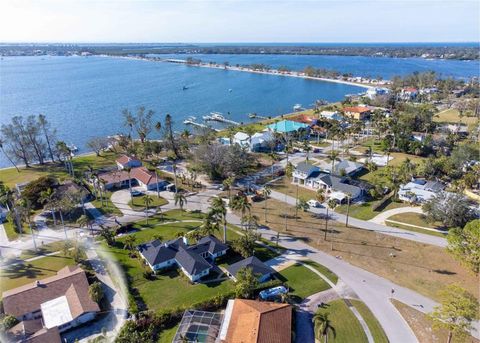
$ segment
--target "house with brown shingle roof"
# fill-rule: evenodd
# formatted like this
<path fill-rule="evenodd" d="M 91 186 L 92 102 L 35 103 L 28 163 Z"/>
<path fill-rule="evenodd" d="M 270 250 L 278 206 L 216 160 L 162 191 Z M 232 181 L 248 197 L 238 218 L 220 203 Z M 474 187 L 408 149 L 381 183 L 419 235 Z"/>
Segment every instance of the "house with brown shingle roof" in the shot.
<path fill-rule="evenodd" d="M 220 332 L 219 338 L 221 343 L 291 343 L 292 327 L 292 309 L 291 305 L 287 304 L 240 299 L 228 300 L 228 302 Z"/>
<path fill-rule="evenodd" d="M 41 280 L 36 281 L 14 289 L 3 292 L 2 296 L 3 300 L 3 305 L 5 314 L 14 316 L 23 323 L 24 332 L 26 327 L 31 328 L 26 331 L 31 331 L 33 321 L 41 321 L 41 330 L 37 330 L 31 337 L 35 337 L 35 335 L 46 334 L 51 335 L 50 330 L 61 332 L 77 326 L 94 319 L 95 315 L 100 311 L 98 304 L 91 299 L 89 295 L 89 284 L 84 270 L 77 266 L 67 266 L 57 272 L 57 275 Z"/>
<path fill-rule="evenodd" d="M 142 167 L 133 168 L 128 172 L 124 170 L 116 170 L 104 173 L 98 175 L 98 178 L 104 182 L 103 187 L 108 190 L 115 188 L 119 188 L 128 187 L 130 182 L 132 186 L 140 186 L 146 190 L 156 191 L 158 186 L 158 190 L 163 190 L 168 185 L 167 181 L 160 178 L 156 172 L 149 171 L 146 167 L 140 166 Z"/>

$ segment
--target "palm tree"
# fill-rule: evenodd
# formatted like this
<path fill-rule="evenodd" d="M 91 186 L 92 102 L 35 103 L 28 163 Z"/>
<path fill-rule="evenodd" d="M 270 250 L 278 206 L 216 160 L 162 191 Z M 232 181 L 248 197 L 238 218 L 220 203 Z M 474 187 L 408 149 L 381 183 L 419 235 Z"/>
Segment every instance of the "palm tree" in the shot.
<path fill-rule="evenodd" d="M 222 187 L 223 185 L 224 190 L 228 190 L 228 194 L 229 202 L 231 199 L 231 189 L 234 182 L 234 177 L 227 177 L 222 183 Z"/>
<path fill-rule="evenodd" d="M 265 185 L 262 190 L 262 194 L 265 200 L 264 215 L 264 219 L 266 223 L 268 222 L 267 219 L 267 212 L 268 208 L 267 205 L 267 201 L 271 193 L 271 188 L 267 185 Z"/>
<path fill-rule="evenodd" d="M 241 211 L 242 215 L 242 218 L 245 217 L 245 214 L 248 210 L 250 213 L 251 209 L 251 205 L 248 200 L 247 196 L 243 194 L 238 195 L 234 196 L 231 202 L 231 206 L 230 206 L 233 210 L 237 210 Z M 243 222 L 242 225 L 243 227 Z"/>
<path fill-rule="evenodd" d="M 311 148 L 309 141 L 308 143 L 308 140 L 304 140 L 303 147 L 303 149 L 306 153 L 306 160 L 308 163 L 309 159 L 310 151 L 312 150 L 312 146 Z"/>
<path fill-rule="evenodd" d="M 148 195 L 145 195 L 143 200 L 145 205 L 145 208 L 146 222 L 148 226 L 148 213 L 150 204 L 154 201 L 153 200 L 151 196 L 147 194 Z"/>
<path fill-rule="evenodd" d="M 202 224 L 201 229 L 201 233 L 204 235 L 214 235 L 219 229 L 221 218 L 218 213 L 212 210 L 210 210 L 205 217 Z"/>
<path fill-rule="evenodd" d="M 133 251 L 135 247 L 135 245 L 136 237 L 133 235 L 129 235 L 125 238 L 124 243 L 124 248 L 130 251 Z"/>
<path fill-rule="evenodd" d="M 242 217 L 242 223 L 246 223 L 246 227 L 249 231 L 250 230 L 254 228 L 257 229 L 258 227 L 258 223 L 259 219 L 258 216 L 254 215 L 249 212 L 249 213 Z"/>
<path fill-rule="evenodd" d="M 55 201 L 54 196 L 55 198 L 55 193 L 52 188 L 48 188 L 40 193 L 40 195 L 39 202 L 45 206 L 43 207 L 49 208 L 51 212 L 54 223 L 54 226 L 56 226 L 55 205 Z"/>
<path fill-rule="evenodd" d="M 86 215 L 81 215 L 76 221 L 76 222 L 79 226 L 81 228 L 85 226 L 88 226 L 90 220 L 89 219 Z"/>
<path fill-rule="evenodd" d="M 334 171 L 334 167 L 335 161 L 338 161 L 338 155 L 339 155 L 338 151 L 334 150 L 331 150 L 329 156 L 328 154 L 328 159 L 332 162 L 331 167 L 331 175 L 333 175 Z"/>
<path fill-rule="evenodd" d="M 14 166 L 18 173 L 20 171 L 17 166 L 14 162 L 5 151 L 4 149 L 4 145 L 5 143 L 1 138 L 0 141 L 0 149 L 5 156 L 6 156 L 10 163 Z"/>
<path fill-rule="evenodd" d="M 249 139 L 249 147 L 251 151 L 252 149 L 252 137 L 256 132 L 255 127 L 251 126 L 246 126 L 244 129 L 245 133 L 248 135 Z"/>
<path fill-rule="evenodd" d="M 336 337 L 336 332 L 328 316 L 328 313 L 322 313 L 318 312 L 313 316 L 312 320 L 315 326 L 316 331 L 317 335 L 320 338 L 324 338 L 324 343 L 328 343 L 328 333 L 330 332 L 332 333 L 334 338 Z"/>
<path fill-rule="evenodd" d="M 216 213 L 220 215 L 221 215 L 221 219 L 223 226 L 223 240 L 225 244 L 227 240 L 227 222 L 226 217 L 227 211 L 225 203 L 220 197 L 216 197 L 214 198 L 213 198 L 211 203 L 212 205 L 212 210 Z"/>
<path fill-rule="evenodd" d="M 130 178 L 131 167 L 127 166 L 125 166 L 124 169 L 128 174 L 129 191 L 130 193 L 130 199 L 132 202 L 133 203 L 132 187 L 131 184 L 131 176 Z"/>
<path fill-rule="evenodd" d="M 351 199 L 351 193 L 347 192 L 346 194 L 347 200 L 347 205 L 346 222 L 346 227 L 348 227 L 349 214 Z"/>
<path fill-rule="evenodd" d="M 179 206 L 181 211 L 183 211 L 183 206 L 188 203 L 187 202 L 186 195 L 185 197 L 184 193 L 176 193 L 174 196 L 175 206 Z"/>

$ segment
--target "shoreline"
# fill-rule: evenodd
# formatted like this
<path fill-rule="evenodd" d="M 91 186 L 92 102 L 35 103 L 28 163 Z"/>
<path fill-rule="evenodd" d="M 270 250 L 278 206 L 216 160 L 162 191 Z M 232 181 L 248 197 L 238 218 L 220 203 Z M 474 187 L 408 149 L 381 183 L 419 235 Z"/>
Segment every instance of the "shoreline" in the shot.
<path fill-rule="evenodd" d="M 186 65 L 190 67 L 207 68 L 230 71 L 244 72 L 258 74 L 287 77 L 291 77 L 318 81 L 342 84 L 363 88 L 366 90 L 378 87 L 387 87 L 387 84 L 372 85 L 345 80 L 317 77 L 305 75 L 303 72 L 296 71 L 282 72 L 276 69 L 271 69 L 267 71 L 263 70 L 256 70 L 246 67 L 227 66 L 223 65 L 205 63 L 205 62 L 194 64 L 188 63 L 187 60 L 164 59 L 130 56 L 116 56 L 101 54 L 103 55 L 92 55 L 94 56 L 123 59 L 134 60 L 139 60 L 149 62 L 156 62 Z M 390 80 L 384 80 L 388 82 Z"/>

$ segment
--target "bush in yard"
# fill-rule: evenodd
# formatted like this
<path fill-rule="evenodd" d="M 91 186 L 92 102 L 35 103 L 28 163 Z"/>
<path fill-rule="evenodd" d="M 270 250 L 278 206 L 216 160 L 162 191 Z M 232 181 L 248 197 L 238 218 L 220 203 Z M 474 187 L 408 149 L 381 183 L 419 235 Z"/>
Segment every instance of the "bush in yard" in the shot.
<path fill-rule="evenodd" d="M 89 286 L 89 295 L 92 300 L 97 303 L 99 303 L 103 298 L 104 294 L 103 289 L 101 283 L 97 281 L 98 282 L 95 282 Z"/>
<path fill-rule="evenodd" d="M 461 194 L 441 192 L 437 194 L 422 206 L 423 211 L 427 214 L 427 219 L 433 221 L 440 221 L 447 227 L 463 227 L 468 221 L 472 220 L 474 215 L 472 210 L 470 209 L 470 205 L 466 197 Z"/>
<path fill-rule="evenodd" d="M 41 208 L 42 204 L 40 202 L 41 193 L 55 187 L 58 183 L 58 181 L 55 177 L 48 175 L 50 176 L 43 176 L 27 184 L 22 192 L 22 197 L 31 203 L 32 208 L 37 209 Z"/>
<path fill-rule="evenodd" d="M 7 330 L 11 328 L 16 325 L 19 321 L 13 316 L 9 315 L 7 315 L 3 318 L 2 322 L 2 326 L 4 330 Z"/>

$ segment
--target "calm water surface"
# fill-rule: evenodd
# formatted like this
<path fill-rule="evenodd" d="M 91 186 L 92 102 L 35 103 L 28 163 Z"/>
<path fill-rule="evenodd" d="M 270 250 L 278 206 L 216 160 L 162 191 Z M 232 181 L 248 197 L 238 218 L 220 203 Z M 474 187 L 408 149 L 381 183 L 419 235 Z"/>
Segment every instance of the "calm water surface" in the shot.
<path fill-rule="evenodd" d="M 127 107 L 133 110 L 141 104 L 156 112 L 155 120 L 163 120 L 166 113 L 172 114 L 177 130 L 183 129 L 183 119 L 194 114 L 198 118 L 212 111 L 230 112 L 229 118 L 238 121 L 249 121 L 247 113 L 254 112 L 267 116 L 291 112 L 294 104 L 299 103 L 308 108 L 318 98 L 334 101 L 340 100 L 347 94 L 362 92 L 362 88 L 339 84 L 294 78 L 201 68 L 193 68 L 181 65 L 133 60 L 96 57 L 8 57 L 0 61 L 0 123 L 9 122 L 14 115 L 45 114 L 54 127 L 58 128 L 58 137 L 79 147 L 81 152 L 87 151 L 85 144 L 90 137 L 110 135 L 123 131 L 121 110 Z M 4 156 L 0 156 L 0 167 L 9 166 Z M 181 90 L 185 84 L 188 90 Z"/>

